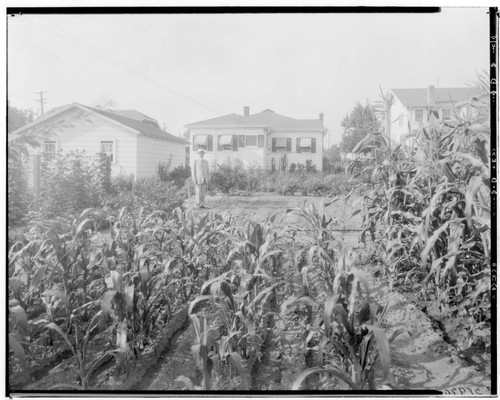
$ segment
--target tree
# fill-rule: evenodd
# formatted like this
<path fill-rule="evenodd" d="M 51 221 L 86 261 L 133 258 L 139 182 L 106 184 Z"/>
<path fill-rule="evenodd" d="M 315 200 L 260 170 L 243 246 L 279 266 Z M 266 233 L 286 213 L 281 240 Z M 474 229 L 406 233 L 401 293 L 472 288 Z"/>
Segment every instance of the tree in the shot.
<path fill-rule="evenodd" d="M 345 116 L 341 124 L 344 130 L 342 137 L 341 146 L 343 152 L 350 153 L 355 146 L 359 142 L 370 133 L 375 132 L 379 132 L 381 127 L 379 121 L 376 116 L 376 109 L 368 102 L 364 106 L 359 102 L 357 102 L 354 108 L 349 114 Z"/>
<path fill-rule="evenodd" d="M 7 132 L 10 133 L 26 125 L 34 120 L 34 115 L 32 110 L 25 110 L 19 109 L 8 104 L 8 123 Z"/>
<path fill-rule="evenodd" d="M 341 166 L 341 150 L 339 145 L 335 144 L 329 148 L 324 151 L 323 156 L 323 170 L 329 173 L 331 173 Z"/>

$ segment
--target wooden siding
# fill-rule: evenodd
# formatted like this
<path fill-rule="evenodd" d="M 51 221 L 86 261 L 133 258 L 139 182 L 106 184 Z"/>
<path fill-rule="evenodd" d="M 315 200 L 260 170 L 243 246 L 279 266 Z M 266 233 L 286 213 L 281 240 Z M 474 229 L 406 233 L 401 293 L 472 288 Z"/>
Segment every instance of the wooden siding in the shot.
<path fill-rule="evenodd" d="M 399 143 L 401 136 L 408 133 L 408 111 L 406 107 L 396 98 L 394 105 L 392 106 L 391 113 L 392 124 L 391 125 L 391 138 L 395 143 Z"/>
<path fill-rule="evenodd" d="M 137 177 L 149 176 L 157 174 L 159 162 L 163 162 L 166 163 L 172 155 L 172 161 L 170 165 L 170 170 L 181 165 L 185 165 L 185 145 L 181 143 L 176 143 L 164 140 L 159 140 L 141 135 L 138 137 L 137 156 L 138 161 L 137 168 Z"/>
<path fill-rule="evenodd" d="M 39 131 L 46 130 L 50 135 L 44 140 L 55 140 L 58 151 L 66 152 L 79 150 L 84 151 L 90 155 L 94 155 L 100 151 L 100 141 L 113 141 L 115 144 L 115 159 L 112 165 L 112 175 L 123 174 L 135 174 L 137 165 L 137 135 L 125 128 L 120 127 L 119 125 L 88 112 L 76 108 L 72 108 L 67 111 L 35 126 L 33 130 Z M 40 153 L 42 148 L 37 148 L 34 153 Z"/>

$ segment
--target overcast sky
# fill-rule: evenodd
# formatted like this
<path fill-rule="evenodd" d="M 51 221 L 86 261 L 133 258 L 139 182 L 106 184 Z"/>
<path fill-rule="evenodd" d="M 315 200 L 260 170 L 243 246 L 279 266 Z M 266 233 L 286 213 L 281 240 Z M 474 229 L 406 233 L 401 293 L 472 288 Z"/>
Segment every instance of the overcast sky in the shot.
<path fill-rule="evenodd" d="M 269 108 L 280 114 L 300 119 L 318 118 L 320 111 L 325 114 L 325 126 L 331 131 L 330 144 L 340 141 L 342 130 L 340 122 L 358 101 L 377 101 L 379 89 L 426 87 L 431 84 L 441 87 L 460 87 L 475 79 L 476 73 L 489 68 L 488 13 L 486 8 L 444 8 L 441 13 L 435 14 L 196 14 L 174 15 L 21 15 L 8 18 L 8 100 L 12 106 L 40 111 L 37 92 L 44 90 L 45 110 L 74 102 L 90 106 L 113 104 L 115 109 L 135 109 L 158 120 L 172 134 L 181 135 L 186 124 L 234 112 L 242 115 L 244 105 L 253 113 Z"/>

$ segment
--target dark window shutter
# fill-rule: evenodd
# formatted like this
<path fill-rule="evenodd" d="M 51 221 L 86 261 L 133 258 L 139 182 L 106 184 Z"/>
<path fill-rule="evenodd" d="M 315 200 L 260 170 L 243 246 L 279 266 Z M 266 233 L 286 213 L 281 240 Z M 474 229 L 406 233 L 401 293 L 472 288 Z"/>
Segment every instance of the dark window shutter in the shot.
<path fill-rule="evenodd" d="M 245 147 L 245 137 L 244 135 L 240 135 L 239 138 L 239 147 Z"/>
<path fill-rule="evenodd" d="M 192 147 L 193 151 L 197 151 L 198 149 L 196 143 L 196 136 L 193 136 L 192 138 L 193 142 L 192 143 Z"/>
<path fill-rule="evenodd" d="M 272 141 L 272 152 L 276 152 L 276 138 L 273 138 Z"/>
<path fill-rule="evenodd" d="M 291 152 L 292 139 L 291 138 L 287 138 L 286 146 L 286 150 L 287 152 Z"/>
<path fill-rule="evenodd" d="M 311 145 L 311 153 L 316 153 L 316 139 L 314 138 L 312 138 Z"/>
<path fill-rule="evenodd" d="M 217 150 L 220 151 L 222 150 L 222 145 L 221 147 L 220 140 L 221 136 L 217 136 Z"/>
<path fill-rule="evenodd" d="M 258 146 L 259 148 L 263 148 L 264 146 L 264 135 L 258 135 Z"/>
<path fill-rule="evenodd" d="M 296 150 L 299 154 L 301 151 L 300 142 L 300 138 L 297 138 L 296 141 Z"/>
<path fill-rule="evenodd" d="M 238 151 L 238 135 L 233 135 L 233 151 Z"/>
<path fill-rule="evenodd" d="M 213 151 L 213 135 L 209 135 L 207 139 L 208 139 L 207 144 L 207 151 Z"/>

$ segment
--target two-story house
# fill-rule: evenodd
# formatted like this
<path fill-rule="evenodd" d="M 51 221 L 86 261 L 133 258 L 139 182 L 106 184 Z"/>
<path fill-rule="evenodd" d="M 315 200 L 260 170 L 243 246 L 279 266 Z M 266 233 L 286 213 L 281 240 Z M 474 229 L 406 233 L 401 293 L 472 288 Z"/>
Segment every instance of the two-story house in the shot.
<path fill-rule="evenodd" d="M 236 159 L 242 161 L 245 166 L 255 165 L 265 169 L 279 169 L 280 161 L 285 157 L 287 165 L 296 164 L 305 164 L 309 159 L 318 170 L 322 170 L 323 146 L 323 138 L 327 132 L 323 122 L 323 114 L 319 114 L 319 119 L 296 119 L 278 114 L 268 108 L 260 113 L 250 115 L 249 107 L 244 107 L 243 115 L 235 113 L 186 125 L 190 133 L 191 149 L 191 160 L 195 157 L 198 149 L 202 148 L 206 151 L 205 158 L 212 164 L 221 164 Z"/>
<path fill-rule="evenodd" d="M 461 115 L 464 107 L 473 96 L 473 89 L 465 87 L 453 88 L 436 88 L 434 85 L 427 88 L 407 89 L 392 89 L 391 91 L 394 97 L 394 103 L 391 109 L 391 142 L 396 143 L 404 141 L 407 136 L 416 130 L 427 126 L 432 122 L 450 122 L 455 115 Z"/>

